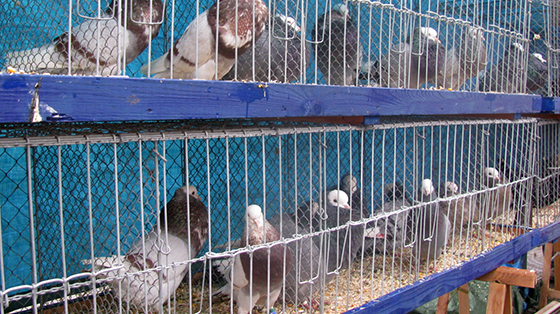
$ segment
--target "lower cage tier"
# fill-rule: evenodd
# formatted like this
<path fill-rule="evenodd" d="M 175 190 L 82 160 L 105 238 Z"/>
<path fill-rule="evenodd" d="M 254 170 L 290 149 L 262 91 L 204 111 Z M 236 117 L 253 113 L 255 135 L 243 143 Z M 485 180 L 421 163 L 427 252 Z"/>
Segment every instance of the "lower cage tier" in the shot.
<path fill-rule="evenodd" d="M 268 313 L 271 307 L 278 313 L 338 313 L 346 311 L 406 312 L 489 271 L 539 245 L 557 239 L 560 233 L 557 221 L 560 213 L 560 122 L 527 118 L 511 120 L 423 117 L 389 118 L 374 126 L 240 120 L 219 120 L 128 123 L 78 123 L 19 126 L 5 125 L 0 136 L 1 275 L 3 312 L 46 311 L 75 313 L 154 312 Z"/>

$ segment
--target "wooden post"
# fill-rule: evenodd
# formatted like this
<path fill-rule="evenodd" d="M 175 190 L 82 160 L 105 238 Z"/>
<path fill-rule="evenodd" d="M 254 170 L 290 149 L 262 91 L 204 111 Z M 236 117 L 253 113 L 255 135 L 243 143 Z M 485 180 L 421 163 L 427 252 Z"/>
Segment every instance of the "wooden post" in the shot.
<path fill-rule="evenodd" d="M 469 295 L 469 287 L 468 283 L 467 283 L 458 288 L 459 308 L 459 314 L 469 314 L 470 312 Z"/>
<path fill-rule="evenodd" d="M 553 250 L 553 244 L 548 242 L 545 246 L 544 260 L 543 265 L 542 282 L 541 293 L 539 303 L 539 308 L 543 308 L 547 304 L 549 295 L 550 285 L 551 263 L 552 254 Z"/>
<path fill-rule="evenodd" d="M 449 297 L 450 297 L 449 293 L 446 293 L 438 298 L 436 313 L 437 314 L 443 314 L 447 313 L 447 310 L 449 301 Z"/>
<path fill-rule="evenodd" d="M 491 282 L 489 291 L 487 307 L 486 313 L 499 314 L 504 313 L 505 308 L 506 294 L 506 285 L 499 283 L 495 282 Z"/>
<path fill-rule="evenodd" d="M 554 283 L 555 290 L 560 290 L 560 256 L 558 256 L 554 259 L 555 285 Z M 555 252 L 560 252 L 560 240 L 558 240 L 554 245 L 554 249 L 552 253 L 554 255 Z"/>

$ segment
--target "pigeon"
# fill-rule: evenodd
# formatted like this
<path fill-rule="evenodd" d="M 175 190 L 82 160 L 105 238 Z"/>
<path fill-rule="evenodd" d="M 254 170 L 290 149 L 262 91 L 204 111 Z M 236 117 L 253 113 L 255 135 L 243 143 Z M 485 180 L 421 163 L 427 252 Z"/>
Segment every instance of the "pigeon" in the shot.
<path fill-rule="evenodd" d="M 155 78 L 164 78 L 218 80 L 222 78 L 232 67 L 236 59 L 252 47 L 253 41 L 257 42 L 264 30 L 268 19 L 268 8 L 262 0 L 217 0 L 210 8 L 199 15 L 191 22 L 179 40 L 174 43 L 173 48 L 159 58 L 143 66 L 140 71 L 147 75 L 151 75 Z"/>
<path fill-rule="evenodd" d="M 479 205 L 479 210 L 474 216 L 475 221 L 482 221 L 485 226 L 484 220 L 486 221 L 490 219 L 495 218 L 503 214 L 509 209 L 512 203 L 512 190 L 511 186 L 504 187 L 503 186 L 495 190 L 486 191 L 481 198 L 481 202 Z M 496 187 L 500 184 L 505 184 L 509 183 L 507 179 L 501 176 L 498 170 L 492 167 L 487 167 L 484 169 L 483 180 L 483 186 L 487 188 L 492 188 Z"/>
<path fill-rule="evenodd" d="M 461 197 L 461 198 L 449 200 L 442 200 L 439 206 L 447 216 L 454 228 L 459 228 L 468 225 L 472 220 L 474 214 L 478 211 L 476 202 L 470 197 Z M 454 182 L 446 181 L 440 185 L 439 194 L 440 198 L 454 197 L 460 194 L 459 187 Z"/>
<path fill-rule="evenodd" d="M 381 252 L 394 252 L 398 253 L 404 247 L 409 236 L 408 223 L 408 212 L 401 213 L 396 213 L 384 218 L 380 218 L 379 223 L 380 232 L 384 235 L 385 241 L 379 241 L 376 245 L 377 250 Z M 411 206 L 411 202 L 406 194 L 404 186 L 399 182 L 389 183 L 384 186 L 384 196 L 386 199 L 379 210 L 384 213 L 391 213 Z"/>
<path fill-rule="evenodd" d="M 448 218 L 440 207 L 438 203 L 431 203 L 433 204 L 423 206 L 411 212 L 412 216 L 412 222 L 416 226 L 412 229 L 415 233 L 415 250 L 420 256 L 416 255 L 420 261 L 427 260 L 436 260 L 442 254 L 447 243 L 451 228 L 450 222 Z M 431 179 L 424 179 L 421 184 L 418 194 L 420 204 L 436 200 L 437 196 Z"/>
<path fill-rule="evenodd" d="M 279 231 L 281 238 L 288 239 L 292 238 L 297 234 L 303 237 L 296 241 L 289 242 L 287 246 L 291 249 L 293 256 L 293 265 L 290 271 L 286 274 L 286 278 L 284 286 L 285 294 L 285 301 L 296 304 L 300 304 L 308 301 L 312 301 L 313 295 L 321 289 L 319 276 L 324 273 L 325 266 L 323 254 L 310 236 L 308 238 L 309 229 L 303 227 L 296 223 L 295 213 L 282 213 L 274 216 L 268 220 L 271 225 Z"/>
<path fill-rule="evenodd" d="M 520 43 L 512 43 L 506 50 L 501 60 L 497 64 L 486 70 L 479 83 L 479 90 L 486 92 L 520 93 L 525 91 L 525 83 L 519 78 L 523 78 L 523 69 L 525 69 L 524 58 L 525 50 Z"/>
<path fill-rule="evenodd" d="M 311 34 L 317 59 L 317 64 L 327 84 L 334 85 L 356 85 L 357 72 L 361 63 L 362 53 L 362 49 L 359 39 L 358 30 L 349 14 L 348 6 L 342 4 L 335 4 L 332 9 L 318 18 L 317 23 Z"/>
<path fill-rule="evenodd" d="M 363 217 L 369 217 L 369 211 L 367 206 L 368 202 L 365 193 L 359 190 L 358 181 L 356 177 L 350 174 L 346 174 L 341 178 L 340 185 L 340 189 L 346 193 L 350 197 L 350 201 L 349 203 L 352 208 L 362 213 Z"/>
<path fill-rule="evenodd" d="M 414 29 L 410 36 L 406 41 L 391 48 L 389 53 L 385 54 L 382 58 L 380 62 L 376 63 L 377 68 L 372 70 L 374 76 L 382 87 L 403 88 L 420 88 L 427 82 L 434 81 L 439 71 L 443 70 L 443 66 L 445 62 L 445 48 L 438 38 L 438 34 L 435 29 L 428 27 L 419 27 Z"/>
<path fill-rule="evenodd" d="M 375 239 L 379 239 L 385 237 L 377 225 L 373 222 L 369 224 L 349 225 L 345 228 L 329 231 L 327 240 L 326 255 L 328 261 L 327 270 L 329 275 L 334 273 L 341 269 L 348 267 L 356 258 L 359 252 L 367 250 L 375 244 Z M 326 218 L 325 223 L 326 229 L 336 228 L 349 223 L 358 221 L 362 219 L 360 211 L 352 209 L 348 203 L 349 197 L 344 191 L 335 189 L 327 193 Z"/>
<path fill-rule="evenodd" d="M 527 79 L 527 92 L 532 92 L 537 90 L 545 86 L 548 80 L 548 67 L 547 62 L 540 53 L 532 53 L 528 56 Z"/>
<path fill-rule="evenodd" d="M 147 309 L 158 313 L 161 305 L 166 302 L 174 293 L 189 269 L 185 262 L 196 257 L 205 243 L 208 235 L 208 212 L 193 186 L 185 187 L 176 190 L 174 195 L 168 203 L 166 208 L 160 212 L 160 232 L 152 230 L 132 245 L 124 256 L 101 257 L 81 262 L 85 265 L 91 265 L 98 278 L 107 278 L 114 290 L 115 295 L 142 310 L 146 304 L 151 308 Z"/>
<path fill-rule="evenodd" d="M 263 33 L 255 44 L 254 61 L 252 48 L 238 58 L 236 64 L 231 69 L 222 79 L 229 80 L 236 79 L 239 80 L 251 80 L 267 82 L 272 81 L 283 82 L 287 83 L 299 80 L 310 59 L 311 51 L 311 47 L 307 41 L 303 41 L 303 46 L 299 27 L 295 19 L 281 14 L 277 14 L 272 21 L 272 27 L 273 31 L 269 33 L 269 25 L 267 25 Z"/>
<path fill-rule="evenodd" d="M 255 305 L 273 306 L 282 290 L 285 275 L 291 272 L 293 257 L 291 249 L 278 242 L 270 247 L 270 251 L 265 247 L 252 250 L 252 254 L 245 252 L 236 255 L 233 262 L 226 271 L 226 279 L 228 283 L 216 292 L 228 295 L 233 291 L 232 297 L 237 302 L 239 314 L 250 313 Z M 280 240 L 280 234 L 264 217 L 261 207 L 253 204 L 247 207 L 245 218 L 246 222 L 241 241 L 241 247 L 263 244 Z M 270 303 L 266 304 L 268 299 Z"/>
<path fill-rule="evenodd" d="M 21 70 L 28 71 L 48 72 L 54 74 L 65 74 L 71 69 L 72 74 L 93 75 L 100 75 L 105 76 L 118 74 L 119 70 L 132 61 L 148 46 L 151 40 L 157 36 L 163 20 L 163 4 L 161 0 L 122 0 L 123 8 L 119 8 L 120 1 L 113 1 L 99 18 L 89 18 L 72 28 L 72 34 L 64 33 L 56 38 L 50 43 L 37 48 L 6 53 L 5 64 Z"/>
<path fill-rule="evenodd" d="M 487 54 L 483 29 L 468 26 L 463 33 L 458 47 L 454 47 L 446 51 L 445 63 L 441 69 L 443 69 L 438 76 L 438 81 L 436 85 L 440 85 L 446 89 L 457 90 L 469 79 L 477 75 L 486 65 Z"/>

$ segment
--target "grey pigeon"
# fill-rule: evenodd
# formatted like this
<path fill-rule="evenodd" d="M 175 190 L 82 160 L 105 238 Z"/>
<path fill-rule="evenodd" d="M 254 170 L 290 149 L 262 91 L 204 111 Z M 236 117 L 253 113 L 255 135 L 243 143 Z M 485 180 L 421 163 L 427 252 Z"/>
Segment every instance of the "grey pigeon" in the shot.
<path fill-rule="evenodd" d="M 461 197 L 461 198 L 449 200 L 442 200 L 439 205 L 441 209 L 447 215 L 450 222 L 454 228 L 460 228 L 469 224 L 472 220 L 474 214 L 478 212 L 477 203 L 473 198 L 467 197 Z M 454 197 L 460 194 L 459 187 L 454 182 L 446 181 L 440 185 L 439 194 L 440 198 Z"/>
<path fill-rule="evenodd" d="M 358 257 L 358 253 L 369 248 L 374 243 L 373 239 L 381 238 L 384 236 L 377 225 L 373 224 L 369 224 L 349 225 L 345 228 L 331 231 L 328 235 L 327 241 L 327 255 L 328 261 L 327 270 L 329 274 L 345 268 L 349 265 Z M 327 229 L 335 228 L 349 223 L 358 221 L 362 218 L 361 213 L 357 210 L 352 209 L 348 203 L 349 199 L 348 195 L 342 190 L 333 190 L 327 193 L 326 219 L 325 224 Z"/>
<path fill-rule="evenodd" d="M 479 210 L 474 216 L 475 221 L 481 221 L 484 226 L 489 219 L 497 218 L 509 209 L 513 200 L 512 190 L 511 186 L 502 186 L 495 190 L 485 192 L 480 199 Z M 501 176 L 498 170 L 492 167 L 487 167 L 484 169 L 483 180 L 483 187 L 492 188 L 499 186 L 499 184 L 506 184 L 510 182 L 505 177 Z"/>
<path fill-rule="evenodd" d="M 362 49 L 359 40 L 358 30 L 349 14 L 348 7 L 343 4 L 335 4 L 329 12 L 327 12 L 318 18 L 317 23 L 311 34 L 316 50 L 317 64 L 327 84 L 336 85 L 356 85 L 357 70 L 361 63 L 362 53 Z"/>
<path fill-rule="evenodd" d="M 237 57 L 243 55 L 259 38 L 263 32 L 268 18 L 268 9 L 262 0 L 217 0 L 210 8 L 199 15 L 191 22 L 179 40 L 175 42 L 172 48 L 161 57 L 142 67 L 140 71 L 147 75 L 151 75 L 155 78 L 202 79 L 210 80 L 222 78 L 232 67 Z"/>
<path fill-rule="evenodd" d="M 427 82 L 434 82 L 439 71 L 442 71 L 445 60 L 445 48 L 438 38 L 438 34 L 435 29 L 428 27 L 419 27 L 414 29 L 406 41 L 390 48 L 390 51 L 382 57 L 381 61 L 377 65 L 377 69 L 372 70 L 381 87 L 406 88 L 420 88 Z"/>
<path fill-rule="evenodd" d="M 81 262 L 86 266 L 90 265 L 94 270 L 111 269 L 101 273 L 101 277 L 107 278 L 114 290 L 115 295 L 139 309 L 144 309 L 145 304 L 149 306 L 148 310 L 158 312 L 161 304 L 165 303 L 174 293 L 189 269 L 187 261 L 196 257 L 205 243 L 208 235 L 208 212 L 193 186 L 177 189 L 174 195 L 160 215 L 161 229 L 161 234 L 153 230 L 133 244 L 124 256 L 101 257 Z"/>
<path fill-rule="evenodd" d="M 305 41 L 303 46 L 299 27 L 294 19 L 278 13 L 271 22 L 273 27 L 270 35 L 268 23 L 263 33 L 255 44 L 254 48 L 255 52 L 253 61 L 253 49 L 250 49 L 245 53 L 238 57 L 236 64 L 231 69 L 222 79 L 229 80 L 234 79 L 252 81 L 252 80 L 265 82 L 272 81 L 283 82 L 288 83 L 294 81 L 299 80 L 303 71 L 309 63 L 311 52 L 311 48 L 309 43 Z"/>
<path fill-rule="evenodd" d="M 370 215 L 368 207 L 369 202 L 368 201 L 365 191 L 360 191 L 357 178 L 351 174 L 346 174 L 341 178 L 340 185 L 340 189 L 346 193 L 349 197 L 349 205 L 354 209 L 362 213 L 362 217 L 367 217 Z"/>
<path fill-rule="evenodd" d="M 290 271 L 286 274 L 286 278 L 284 288 L 286 301 L 298 304 L 308 301 L 312 301 L 313 295 L 321 289 L 320 280 L 320 275 L 325 271 L 324 266 L 324 258 L 323 254 L 313 240 L 309 235 L 309 229 L 301 226 L 295 222 L 295 213 L 286 213 L 276 215 L 268 220 L 270 224 L 276 228 L 280 234 L 281 238 L 289 239 L 297 234 L 303 237 L 296 241 L 289 242 L 287 246 L 291 249 L 293 256 L 293 265 Z"/>
<path fill-rule="evenodd" d="M 423 206 L 411 212 L 413 221 L 415 225 L 413 232 L 415 232 L 415 256 L 422 260 L 434 261 L 442 254 L 447 244 L 448 238 L 451 230 L 451 226 L 448 218 L 440 208 L 438 203 L 431 203 L 433 204 Z M 437 196 L 431 179 L 424 179 L 421 184 L 418 194 L 418 202 L 423 203 L 430 202 L 436 200 Z"/>
<path fill-rule="evenodd" d="M 479 91 L 492 92 L 519 93 L 524 92 L 526 83 L 521 79 L 523 76 L 523 70 L 525 69 L 524 58 L 525 50 L 520 43 L 513 43 L 506 49 L 502 58 L 498 63 L 486 70 L 480 81 L 479 86 Z"/>
<path fill-rule="evenodd" d="M 537 90 L 545 86 L 548 80 L 548 66 L 546 61 L 541 54 L 537 53 L 532 53 L 528 56 L 527 79 L 527 92 L 532 92 Z"/>
<path fill-rule="evenodd" d="M 450 49 L 446 51 L 445 63 L 442 68 L 442 70 L 438 76 L 438 80 L 437 85 L 441 85 L 446 89 L 458 90 L 467 80 L 477 75 L 486 65 L 487 54 L 483 29 L 467 26 L 462 35 L 458 46 Z"/>
<path fill-rule="evenodd" d="M 239 314 L 251 313 L 254 306 L 259 305 L 272 307 L 282 291 L 285 275 L 291 271 L 293 257 L 291 249 L 280 243 L 270 246 L 270 251 L 265 247 L 254 249 L 251 255 L 247 252 L 236 255 L 233 262 L 226 271 L 226 279 L 229 283 L 219 289 L 217 293 L 229 294 L 233 291 L 232 299 L 236 300 Z M 246 222 L 241 240 L 241 247 L 263 244 L 280 240 L 280 234 L 264 217 L 261 207 L 257 205 L 249 205 L 246 211 Z"/>
<path fill-rule="evenodd" d="M 408 217 L 409 213 L 407 212 L 395 213 L 385 218 L 381 218 L 379 221 L 379 225 L 380 233 L 384 235 L 385 241 L 377 241 L 376 246 L 377 250 L 381 252 L 392 252 L 399 253 L 404 247 L 409 236 L 408 221 Z M 406 193 L 404 186 L 399 182 L 389 183 L 384 186 L 384 194 L 385 200 L 379 211 L 385 213 L 391 213 L 410 207 L 412 203 L 410 201 Z"/>
<path fill-rule="evenodd" d="M 51 43 L 34 49 L 6 53 L 5 64 L 21 70 L 28 71 L 49 72 L 55 74 L 66 74 L 70 66 L 72 74 L 93 75 L 117 75 L 119 70 L 138 57 L 157 35 L 161 26 L 163 18 L 163 3 L 159 0 L 127 0 L 121 2 L 125 7 L 119 8 L 120 1 L 113 1 L 107 9 L 97 18 L 86 19 L 72 28 L 72 37 L 67 32 L 59 36 Z"/>

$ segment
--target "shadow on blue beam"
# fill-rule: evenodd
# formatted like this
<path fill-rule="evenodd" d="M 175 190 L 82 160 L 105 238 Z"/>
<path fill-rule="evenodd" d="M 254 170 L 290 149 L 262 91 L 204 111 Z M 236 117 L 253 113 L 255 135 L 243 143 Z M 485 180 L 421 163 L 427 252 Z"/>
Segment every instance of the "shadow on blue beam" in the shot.
<path fill-rule="evenodd" d="M 558 97 L 543 97 L 542 102 L 542 112 L 547 113 L 560 113 L 560 98 Z"/>
<path fill-rule="evenodd" d="M 30 104 L 36 83 L 43 78 L 38 92 L 42 110 L 66 115 L 74 121 L 107 121 L 232 118 L 269 118 L 339 116 L 433 115 L 528 113 L 541 113 L 542 97 L 533 95 L 523 95 L 432 90 L 420 90 L 362 87 L 344 87 L 340 86 L 248 83 L 221 81 L 172 80 L 118 77 L 52 76 L 0 74 L 0 101 L 0 123 L 13 123 L 28 122 Z"/>
<path fill-rule="evenodd" d="M 457 288 L 462 285 L 475 279 L 524 254 L 534 248 L 555 240 L 560 237 L 560 222 L 556 222 L 543 228 L 534 230 L 519 236 L 512 240 L 500 245 L 485 253 L 479 255 L 463 264 L 442 272 L 427 277 L 413 284 L 394 291 L 373 301 L 367 303 L 359 307 L 346 312 L 347 314 L 354 313 L 406 313 L 436 298 Z"/>

